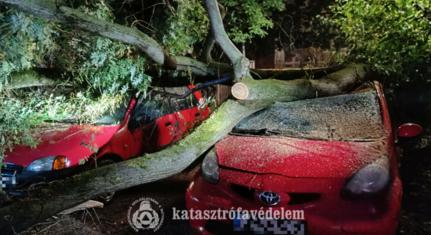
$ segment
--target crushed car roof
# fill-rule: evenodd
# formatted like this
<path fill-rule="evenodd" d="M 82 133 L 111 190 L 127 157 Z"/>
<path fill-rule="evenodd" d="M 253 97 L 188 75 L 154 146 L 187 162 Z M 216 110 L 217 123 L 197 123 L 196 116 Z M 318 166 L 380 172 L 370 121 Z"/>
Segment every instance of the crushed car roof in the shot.
<path fill-rule="evenodd" d="M 379 101 L 375 90 L 365 90 L 367 91 L 336 96 L 303 100 L 291 102 L 277 102 L 268 108 L 258 112 L 244 119 L 233 129 L 232 133 L 241 134 L 270 135 L 279 135 L 300 138 L 349 141 L 364 141 L 377 139 L 383 136 L 383 127 Z"/>

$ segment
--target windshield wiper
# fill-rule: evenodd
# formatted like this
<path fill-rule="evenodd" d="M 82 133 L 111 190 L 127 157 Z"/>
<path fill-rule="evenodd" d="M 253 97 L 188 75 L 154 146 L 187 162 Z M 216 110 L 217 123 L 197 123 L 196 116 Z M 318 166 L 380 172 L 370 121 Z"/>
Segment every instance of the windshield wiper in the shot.
<path fill-rule="evenodd" d="M 284 134 L 284 132 L 277 130 L 275 130 L 265 129 L 265 134 L 269 135 L 273 134 L 278 135 Z"/>
<path fill-rule="evenodd" d="M 232 133 L 237 134 L 242 134 L 259 135 L 279 135 L 283 134 L 283 132 L 276 130 L 272 130 L 265 128 L 261 128 L 263 129 L 233 129 Z"/>
<path fill-rule="evenodd" d="M 234 128 L 232 131 L 232 133 L 237 134 L 243 134 L 260 135 L 265 135 L 266 133 L 267 128 L 266 130 L 266 128 L 260 129 L 244 129 Z"/>

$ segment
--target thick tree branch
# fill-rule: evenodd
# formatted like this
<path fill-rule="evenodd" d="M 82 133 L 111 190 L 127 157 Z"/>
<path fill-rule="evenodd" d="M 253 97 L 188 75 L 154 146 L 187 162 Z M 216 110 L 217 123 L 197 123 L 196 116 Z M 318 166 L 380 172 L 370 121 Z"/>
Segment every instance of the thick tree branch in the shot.
<path fill-rule="evenodd" d="M 340 94 L 350 90 L 357 85 L 364 81 L 367 73 L 366 65 L 348 65 L 343 69 L 329 74 L 319 79 L 314 79 L 304 78 L 288 81 L 272 79 L 255 80 L 253 79 L 245 79 L 235 84 L 231 90 L 233 96 L 240 100 L 262 100 L 291 101 L 301 99 Z"/>
<path fill-rule="evenodd" d="M 213 49 L 216 42 L 211 27 L 209 30 L 205 41 L 204 48 L 202 51 L 201 55 L 201 59 L 209 63 L 213 62 L 213 59 L 211 53 Z M 226 10 L 219 2 L 218 4 L 220 11 L 222 21 L 226 15 Z"/>
<path fill-rule="evenodd" d="M 220 46 L 231 62 L 234 69 L 234 73 L 235 81 L 239 81 L 241 79 L 245 77 L 250 77 L 249 68 L 250 62 L 233 43 L 228 36 L 225 30 L 222 18 L 217 0 L 205 0 L 208 13 L 210 21 L 212 32 L 216 42 Z"/>
<path fill-rule="evenodd" d="M 0 3 L 5 3 L 35 16 L 54 21 L 70 26 L 74 27 L 134 46 L 138 48 L 156 63 L 170 69 L 181 70 L 189 70 L 194 74 L 203 76 L 216 75 L 215 70 L 203 63 L 190 58 L 179 57 L 171 56 L 165 52 L 162 46 L 153 39 L 141 31 L 136 29 L 113 23 L 107 22 L 85 14 L 77 10 L 65 6 L 61 6 L 62 1 L 46 0 L 31 0 L 27 1 L 13 0 L 0 0 Z"/>

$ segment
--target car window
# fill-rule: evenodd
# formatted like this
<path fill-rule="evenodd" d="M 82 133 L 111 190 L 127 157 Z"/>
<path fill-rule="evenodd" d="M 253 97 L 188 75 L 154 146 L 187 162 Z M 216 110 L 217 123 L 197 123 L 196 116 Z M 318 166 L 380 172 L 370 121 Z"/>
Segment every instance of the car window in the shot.
<path fill-rule="evenodd" d="M 150 123 L 156 119 L 167 114 L 173 113 L 196 106 L 196 100 L 192 94 L 184 98 L 180 96 L 188 91 L 188 87 L 175 87 L 177 88 L 152 89 L 148 91 L 147 95 L 140 97 L 134 110 L 133 109 L 132 117 L 130 123 L 132 129 L 137 127 L 139 125 Z"/>
<path fill-rule="evenodd" d="M 383 129 L 379 102 L 375 92 L 371 90 L 365 92 L 322 98 L 311 99 L 284 103 L 278 102 L 266 109 L 256 113 L 244 119 L 236 125 L 232 132 L 241 134 L 264 135 L 281 135 L 301 138 L 361 141 L 379 138 L 383 136 Z"/>

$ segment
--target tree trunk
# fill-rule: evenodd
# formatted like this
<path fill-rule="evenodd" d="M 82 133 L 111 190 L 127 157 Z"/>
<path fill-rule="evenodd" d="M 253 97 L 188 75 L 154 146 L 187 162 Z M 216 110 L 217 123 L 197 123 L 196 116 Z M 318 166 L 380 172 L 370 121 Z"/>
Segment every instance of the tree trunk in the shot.
<path fill-rule="evenodd" d="M 61 181 L 52 182 L 48 186 L 35 191 L 31 191 L 30 197 L 19 201 L 15 201 L 4 207 L 0 208 L 0 230 L 2 234 L 7 234 L 20 231 L 55 214 L 79 204 L 100 194 L 119 190 L 166 178 L 179 173 L 185 169 L 219 140 L 225 136 L 241 119 L 269 105 L 271 103 L 259 102 L 240 102 L 231 100 L 226 102 L 207 120 L 194 131 L 178 143 L 164 150 L 127 161 L 87 171 Z"/>
<path fill-rule="evenodd" d="M 233 96 L 240 100 L 260 100 L 283 101 L 291 101 L 300 99 L 339 94 L 348 91 L 363 81 L 366 74 L 366 69 L 364 65 L 348 65 L 343 69 L 327 75 L 319 79 L 312 79 L 304 78 L 287 81 L 272 79 L 256 80 L 249 78 L 244 79 L 233 86 L 231 90 Z"/>

